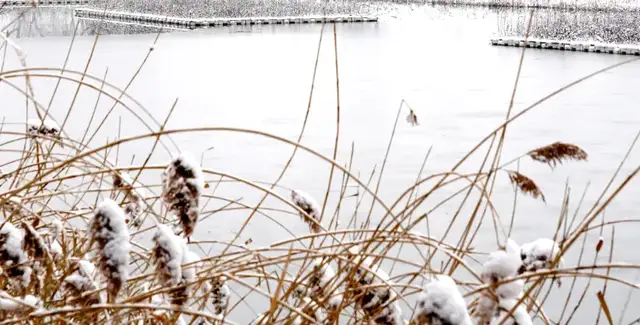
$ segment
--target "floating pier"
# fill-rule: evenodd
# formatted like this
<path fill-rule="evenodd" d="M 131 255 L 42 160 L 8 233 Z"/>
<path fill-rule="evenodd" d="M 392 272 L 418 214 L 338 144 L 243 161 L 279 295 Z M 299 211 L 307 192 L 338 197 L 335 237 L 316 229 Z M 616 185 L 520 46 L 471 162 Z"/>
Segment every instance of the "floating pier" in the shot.
<path fill-rule="evenodd" d="M 290 24 L 340 23 L 371 22 L 378 22 L 378 17 L 356 16 L 315 16 L 293 17 L 259 17 L 237 18 L 222 18 L 200 19 L 177 17 L 171 17 L 156 15 L 127 12 L 107 11 L 94 9 L 78 8 L 74 10 L 75 16 L 79 18 L 96 19 L 102 19 L 110 21 L 133 23 L 162 25 L 192 29 L 199 28 L 244 25 L 267 25 Z"/>
<path fill-rule="evenodd" d="M 636 45 L 622 44 L 617 44 L 590 42 L 564 41 L 539 39 L 528 39 L 512 37 L 506 38 L 495 38 L 490 40 L 491 44 L 495 46 L 507 46 L 546 49 L 569 51 L 589 52 L 640 56 L 640 46 Z"/>
<path fill-rule="evenodd" d="M 86 5 L 90 4 L 90 0 L 29 0 L 0 0 L 0 7 L 23 7 L 27 6 L 31 7 L 35 6 L 37 7 L 52 6 L 69 6 Z"/>

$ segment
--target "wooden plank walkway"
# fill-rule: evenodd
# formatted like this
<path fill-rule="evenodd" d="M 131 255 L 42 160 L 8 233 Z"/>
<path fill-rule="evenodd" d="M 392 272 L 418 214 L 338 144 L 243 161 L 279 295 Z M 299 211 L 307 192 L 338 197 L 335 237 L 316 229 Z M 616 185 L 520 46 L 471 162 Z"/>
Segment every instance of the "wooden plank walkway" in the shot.
<path fill-rule="evenodd" d="M 89 0 L 29 0 L 0 0 L 0 7 L 31 7 L 38 6 L 36 7 L 57 6 L 68 6 L 87 5 L 92 2 Z"/>
<path fill-rule="evenodd" d="M 102 19 L 110 21 L 116 21 L 153 24 L 182 27 L 194 29 L 197 28 L 241 25 L 267 25 L 290 24 L 340 23 L 373 22 L 378 22 L 378 17 L 356 16 L 315 16 L 293 17 L 258 17 L 236 18 L 213 18 L 201 19 L 177 17 L 172 17 L 128 12 L 108 11 L 94 9 L 78 8 L 73 11 L 75 11 L 75 16 L 80 18 L 97 19 Z"/>
<path fill-rule="evenodd" d="M 512 37 L 505 37 L 503 38 L 494 38 L 490 40 L 491 44 L 495 46 L 507 46 L 557 50 L 570 51 L 590 52 L 601 53 L 627 55 L 633 55 L 640 56 L 640 46 L 628 44 L 618 44 L 591 42 L 571 41 L 567 41 L 540 39 L 534 39 L 530 38 L 526 40 L 524 38 Z"/>

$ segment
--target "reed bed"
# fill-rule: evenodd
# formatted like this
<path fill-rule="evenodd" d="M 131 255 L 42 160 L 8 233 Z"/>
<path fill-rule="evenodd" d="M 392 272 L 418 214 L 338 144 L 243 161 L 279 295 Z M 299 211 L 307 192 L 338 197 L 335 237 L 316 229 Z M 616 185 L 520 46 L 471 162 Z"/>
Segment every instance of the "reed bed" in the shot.
<path fill-rule="evenodd" d="M 541 189 L 525 170 L 514 171 L 516 161 L 524 159 L 551 166 L 587 163 L 588 153 L 577 144 L 557 142 L 538 148 L 523 148 L 521 156 L 503 163 L 501 153 L 508 125 L 553 96 L 596 75 L 638 60 L 627 60 L 592 73 L 552 93 L 516 114 L 508 106 L 505 123 L 496 127 L 449 170 L 417 177 L 415 185 L 399 190 L 396 200 L 384 201 L 378 195 L 380 184 L 360 178 L 334 155 L 329 157 L 301 144 L 305 125 L 296 140 L 257 130 L 223 126 L 177 129 L 165 128 L 171 116 L 158 120 L 127 93 L 130 83 L 122 89 L 98 77 L 70 69 L 28 67 L 26 55 L 16 42 L 5 36 L 3 46 L 20 57 L 24 67 L 0 72 L 2 86 L 24 95 L 28 120 L 3 122 L 0 133 L 2 158 L 0 177 L 0 324 L 497 324 L 567 323 L 595 319 L 610 323 L 624 318 L 628 308 L 610 308 L 606 287 L 612 282 L 634 293 L 640 286 L 617 275 L 616 271 L 640 269 L 640 265 L 613 261 L 614 234 L 592 246 L 585 240 L 591 233 L 610 229 L 617 223 L 604 223 L 603 211 L 640 171 L 637 165 L 629 175 L 618 175 L 618 170 L 593 206 L 558 216 L 556 231 L 528 244 L 511 237 L 495 212 L 492 191 L 495 181 L 512 182 L 515 190 L 533 200 L 544 200 Z M 312 197 L 301 189 L 290 189 L 284 184 L 253 181 L 201 164 L 197 157 L 181 152 L 172 138 L 182 135 L 215 135 L 222 132 L 237 133 L 266 139 L 292 148 L 281 177 L 299 151 L 326 163 L 332 174 L 325 197 Z M 100 94 L 95 101 L 108 100 L 130 114 L 127 118 L 141 121 L 147 127 L 134 134 L 97 143 L 91 130 L 71 138 L 64 128 L 78 121 L 50 113 L 48 104 L 39 98 L 33 81 L 41 79 L 56 80 L 55 96 L 75 97 L 74 93 L 56 93 L 59 81 Z M 428 221 L 439 214 L 421 208 L 434 200 L 438 193 L 456 184 L 462 189 L 444 201 L 459 199 L 458 210 L 449 222 L 464 231 L 431 238 Z M 242 234 L 252 217 L 277 221 L 291 236 L 258 247 Z M 359 222 L 339 220 L 349 213 L 339 214 L 326 206 L 332 184 L 339 183 L 338 208 L 345 199 L 347 184 L 356 184 L 358 205 L 369 215 Z M 214 227 L 217 212 L 241 208 L 243 221 L 232 240 L 221 240 L 198 233 L 208 220 Z M 232 182 L 262 194 L 263 200 L 249 206 L 216 190 L 222 182 Z M 153 143 L 152 150 L 141 154 L 143 163 L 128 163 L 119 155 L 120 147 L 145 141 Z M 403 101 L 395 123 L 418 125 L 417 113 Z M 475 173 L 463 174 L 458 168 L 473 155 L 486 157 Z M 477 234 L 498 238 L 490 252 L 473 249 Z M 560 313 L 548 314 L 550 294 L 565 302 Z M 609 250 L 609 260 L 581 261 L 585 251 L 597 254 Z M 600 288 L 596 297 L 589 294 L 589 286 L 575 285 L 582 278 Z M 336 76 L 339 76 L 338 41 L 333 25 Z M 584 309 L 584 299 L 598 299 L 599 310 Z M 162 151 L 170 157 L 157 164 L 150 157 Z M 212 252 L 201 248 L 213 242 L 220 248 Z M 557 283 L 569 284 L 569 292 L 560 292 Z M 566 256 L 580 256 L 577 263 L 567 263 Z M 493 221 L 494 233 L 480 227 Z M 204 209 L 210 201 L 220 204 L 216 209 Z M 568 197 L 564 198 L 563 211 L 568 210 Z M 336 121 L 340 121 L 340 107 L 338 103 Z"/>

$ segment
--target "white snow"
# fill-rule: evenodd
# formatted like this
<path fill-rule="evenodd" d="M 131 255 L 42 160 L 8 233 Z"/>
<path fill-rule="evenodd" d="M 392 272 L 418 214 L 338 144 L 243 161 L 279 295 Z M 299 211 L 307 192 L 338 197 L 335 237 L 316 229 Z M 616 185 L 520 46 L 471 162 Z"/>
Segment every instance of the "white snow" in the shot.
<path fill-rule="evenodd" d="M 92 238 L 97 242 L 102 250 L 102 256 L 100 266 L 104 274 L 108 279 L 117 281 L 121 284 L 125 283 L 128 277 L 129 253 L 130 249 L 129 238 L 129 234 L 125 222 L 125 213 L 114 201 L 107 199 L 98 205 L 96 212 L 90 226 Z"/>
<path fill-rule="evenodd" d="M 533 325 L 531 318 L 526 310 L 525 304 L 521 303 L 514 311 L 511 315 L 502 325 Z M 519 299 L 501 299 L 499 303 L 500 312 L 498 317 L 495 318 L 491 325 L 497 325 L 501 323 L 503 319 L 507 316 L 508 312 L 515 306 Z"/>
<path fill-rule="evenodd" d="M 466 304 L 453 279 L 445 275 L 437 275 L 434 280 L 426 284 L 418 299 L 418 304 L 414 318 L 417 324 L 435 324 L 466 325 L 472 325 L 471 319 L 468 312 Z M 437 320 L 441 321 L 438 324 Z"/>
<path fill-rule="evenodd" d="M 183 259 L 183 249 L 181 239 L 175 235 L 171 229 L 165 225 L 158 225 L 156 232 L 153 239 L 156 244 L 156 260 L 159 275 L 162 282 L 166 282 L 174 286 L 179 284 L 182 278 L 182 270 L 181 266 Z"/>
<path fill-rule="evenodd" d="M 541 269 L 545 269 L 549 268 L 560 252 L 560 248 L 558 244 L 551 239 L 545 238 L 540 238 L 532 242 L 521 245 L 521 258 L 526 270 L 534 272 Z M 557 266 L 563 265 L 564 260 L 561 258 Z"/>
<path fill-rule="evenodd" d="M 11 312 L 19 312 L 26 311 L 30 309 L 37 309 L 41 307 L 42 303 L 40 299 L 36 297 L 31 295 L 27 295 L 23 298 L 17 297 L 12 297 L 0 290 L 0 311 Z"/>
<path fill-rule="evenodd" d="M 291 192 L 291 196 L 292 202 L 302 210 L 306 212 L 310 217 L 319 223 L 321 210 L 320 206 L 311 195 L 301 190 L 297 189 L 293 189 Z M 308 224 L 311 230 L 319 230 L 316 224 L 308 220 L 304 214 L 300 213 L 301 218 Z"/>
<path fill-rule="evenodd" d="M 24 249 L 24 233 L 9 222 L 1 221 L 0 223 L 5 222 L 0 229 L 0 248 L 1 256 L 7 257 L 8 259 L 0 261 L 7 267 L 11 267 L 14 265 L 22 265 L 17 267 L 16 266 L 16 271 L 20 273 L 21 279 L 21 283 L 25 288 L 30 283 L 32 270 L 28 265 L 28 257 Z"/>

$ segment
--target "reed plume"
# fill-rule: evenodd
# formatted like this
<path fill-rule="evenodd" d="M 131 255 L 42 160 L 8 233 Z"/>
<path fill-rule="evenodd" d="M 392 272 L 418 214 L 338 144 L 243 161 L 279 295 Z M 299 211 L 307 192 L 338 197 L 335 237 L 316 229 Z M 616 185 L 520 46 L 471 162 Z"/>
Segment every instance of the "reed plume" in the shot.
<path fill-rule="evenodd" d="M 408 123 L 412 126 L 417 126 L 419 125 L 418 118 L 413 109 L 410 109 L 410 111 L 407 116 L 406 119 L 407 123 Z"/>
<path fill-rule="evenodd" d="M 545 196 L 537 185 L 533 180 L 528 177 L 523 175 L 516 171 L 507 171 L 509 175 L 509 178 L 512 184 L 518 188 L 523 193 L 531 196 L 536 200 L 539 196 L 543 202 L 546 202 Z"/>
<path fill-rule="evenodd" d="M 291 198 L 293 203 L 302 210 L 304 211 L 304 213 L 300 212 L 299 214 L 303 221 L 308 224 L 309 230 L 315 233 L 319 233 L 321 231 L 320 227 L 321 213 L 321 209 L 319 205 L 312 196 L 300 190 L 291 190 Z"/>
<path fill-rule="evenodd" d="M 185 304 L 188 300 L 192 290 L 193 284 L 189 284 L 197 279 L 197 265 L 191 265 L 187 267 L 181 267 L 181 279 L 176 289 L 172 291 L 171 295 L 172 297 L 172 304 L 181 306 Z M 182 259 L 181 264 L 189 264 L 194 263 L 200 260 L 198 255 L 190 251 L 184 242 L 182 244 Z"/>
<path fill-rule="evenodd" d="M 162 175 L 162 182 L 163 190 L 162 197 L 165 205 L 169 211 L 176 215 L 181 226 L 185 236 L 189 239 L 195 229 L 200 214 L 199 207 L 200 196 L 204 190 L 204 177 L 200 166 L 189 156 L 183 154 L 172 160 Z"/>
<path fill-rule="evenodd" d="M 129 249 L 130 251 L 129 236 L 125 222 L 125 215 L 123 210 L 112 200 L 107 199 L 99 204 L 90 223 L 89 228 L 91 243 L 96 244 L 99 251 L 98 267 L 101 271 L 102 275 L 107 279 L 108 286 L 109 301 L 114 301 L 124 284 L 128 279 Z"/>
<path fill-rule="evenodd" d="M 532 159 L 549 165 L 554 167 L 568 160 L 585 161 L 588 159 L 588 154 L 582 149 L 576 145 L 559 142 L 552 143 L 553 144 L 538 148 L 531 151 L 528 154 Z"/>

